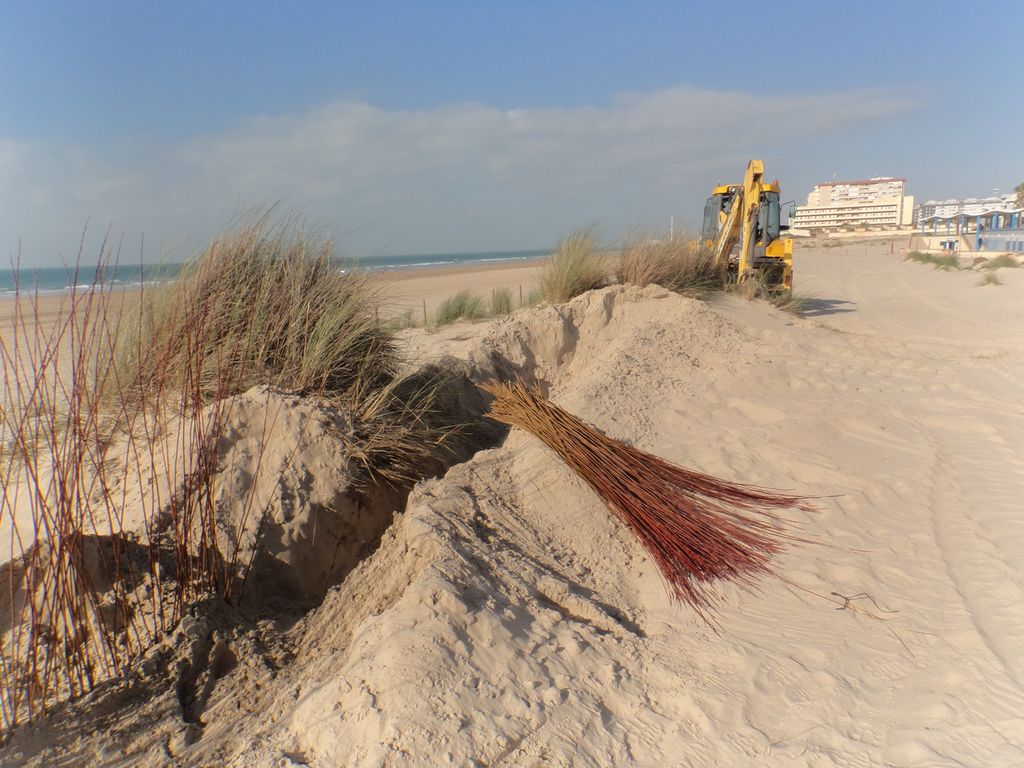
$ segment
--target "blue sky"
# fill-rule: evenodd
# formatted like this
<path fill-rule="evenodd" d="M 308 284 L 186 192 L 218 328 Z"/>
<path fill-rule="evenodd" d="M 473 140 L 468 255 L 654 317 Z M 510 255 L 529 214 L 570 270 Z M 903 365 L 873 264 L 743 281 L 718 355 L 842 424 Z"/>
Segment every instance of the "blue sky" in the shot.
<path fill-rule="evenodd" d="M 1024 3 L 889 3 L 598 3 L 594 2 L 264 3 L 5 2 L 0 8 L 0 256 L 5 262 L 21 248 L 24 263 L 49 264 L 74 255 L 87 220 L 91 249 L 107 226 L 136 255 L 144 236 L 147 259 L 184 257 L 243 212 L 275 201 L 333 232 L 350 255 L 544 247 L 573 228 L 596 222 L 610 240 L 629 228 L 662 229 L 670 217 L 694 224 L 711 185 L 740 176 L 748 156 L 763 157 L 769 175 L 780 177 L 785 197 L 802 201 L 815 181 L 902 174 L 917 199 L 988 194 L 1024 181 L 1024 89 L 1020 84 L 1020 37 L 1024 27 Z"/>

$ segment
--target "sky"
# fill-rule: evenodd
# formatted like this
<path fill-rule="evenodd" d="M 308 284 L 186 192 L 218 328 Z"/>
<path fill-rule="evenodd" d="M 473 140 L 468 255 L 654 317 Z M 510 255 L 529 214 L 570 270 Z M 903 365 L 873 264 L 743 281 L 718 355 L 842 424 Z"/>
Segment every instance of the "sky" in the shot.
<path fill-rule="evenodd" d="M 0 264 L 51 265 L 96 253 L 106 235 L 131 259 L 181 260 L 244 216 L 274 204 L 334 237 L 346 256 L 540 249 L 579 227 L 595 224 L 608 242 L 629 232 L 698 225 L 705 198 L 715 184 L 740 181 L 748 158 L 761 158 L 787 199 L 802 203 L 818 181 L 902 175 L 916 200 L 987 195 L 1024 181 L 1024 86 L 1020 85 L 1023 2 L 701 2 L 372 2 L 61 2 L 5 0 L 0 5 Z"/>

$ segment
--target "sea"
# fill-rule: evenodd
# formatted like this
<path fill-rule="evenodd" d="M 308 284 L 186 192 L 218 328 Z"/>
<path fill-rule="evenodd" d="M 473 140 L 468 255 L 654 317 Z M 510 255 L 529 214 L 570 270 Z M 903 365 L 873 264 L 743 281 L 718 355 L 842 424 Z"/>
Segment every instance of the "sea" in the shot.
<path fill-rule="evenodd" d="M 23 294 L 58 294 L 70 291 L 74 288 L 85 290 L 98 284 L 127 289 L 174 280 L 184 265 L 179 263 L 163 263 L 154 265 L 126 264 L 108 265 L 101 268 L 95 266 L 24 268 L 0 270 L 0 298 L 13 296 L 19 292 Z M 375 272 L 482 263 L 524 261 L 541 258 L 550 254 L 550 250 L 539 250 L 420 254 L 385 256 L 372 256 L 354 260 L 342 260 L 338 262 L 339 270 L 363 269 Z"/>

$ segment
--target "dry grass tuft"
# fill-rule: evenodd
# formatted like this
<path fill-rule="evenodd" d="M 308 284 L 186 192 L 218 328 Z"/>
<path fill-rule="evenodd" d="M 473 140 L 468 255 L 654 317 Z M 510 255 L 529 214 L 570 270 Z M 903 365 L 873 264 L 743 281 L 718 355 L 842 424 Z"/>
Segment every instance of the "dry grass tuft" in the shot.
<path fill-rule="evenodd" d="M 801 293 L 791 292 L 784 293 L 778 293 L 768 296 L 767 299 L 772 305 L 786 313 L 802 318 L 812 298 Z"/>
<path fill-rule="evenodd" d="M 979 268 L 983 270 L 997 270 L 1003 268 L 1019 268 L 1020 264 L 1014 256 L 1010 254 L 1001 254 L 993 258 L 986 259 L 980 263 Z"/>
<path fill-rule="evenodd" d="M 1002 283 L 995 271 L 988 271 L 982 275 L 976 284 L 977 286 L 996 285 L 1002 285 Z"/>
<path fill-rule="evenodd" d="M 962 267 L 960 260 L 955 254 L 932 254 L 919 251 L 910 251 L 903 260 L 926 264 L 930 264 L 936 269 L 944 271 L 959 271 Z"/>
<path fill-rule="evenodd" d="M 343 269 L 333 256 L 332 243 L 302 230 L 297 223 L 289 219 L 275 225 L 266 214 L 216 239 L 197 260 L 185 268 L 176 283 L 150 290 L 143 304 L 142 316 L 119 346 L 119 368 L 143 390 L 183 386 L 182 372 L 194 366 L 205 398 L 235 394 L 260 383 L 291 393 L 332 398 L 343 396 L 354 386 L 384 385 L 397 370 L 397 352 L 390 334 L 378 322 L 379 295 L 364 272 Z M 197 338 L 192 325 L 202 326 L 202 334 Z M 197 348 L 189 340 L 201 343 Z"/>
<path fill-rule="evenodd" d="M 747 276 L 742 283 L 729 283 L 726 290 L 733 292 L 749 301 L 763 300 L 783 311 L 798 317 L 802 317 L 812 297 L 791 291 L 772 290 L 766 282 L 763 275 L 757 271 Z"/>
<path fill-rule="evenodd" d="M 529 307 L 533 307 L 543 303 L 545 299 L 542 289 L 538 286 L 538 287 L 533 288 L 526 293 L 522 306 Z"/>
<path fill-rule="evenodd" d="M 659 240 L 645 237 L 632 237 L 623 244 L 617 275 L 619 282 L 642 286 L 653 283 L 683 294 L 698 296 L 712 290 L 721 290 L 725 282 L 725 271 L 714 264 L 712 254 L 695 241 L 680 237 Z"/>
<path fill-rule="evenodd" d="M 721 579 L 736 579 L 747 582 L 771 573 L 770 560 L 792 537 L 775 511 L 785 509 L 810 509 L 807 498 L 726 481 L 686 469 L 612 439 L 546 400 L 539 391 L 520 382 L 484 384 L 483 388 L 494 397 L 489 417 L 529 432 L 541 440 L 594 489 L 615 516 L 638 538 L 660 569 L 672 598 L 690 603 L 707 620 L 718 602 L 711 586 Z"/>
<path fill-rule="evenodd" d="M 433 326 L 438 327 L 462 320 L 478 320 L 487 316 L 487 311 L 483 298 L 468 290 L 462 290 L 444 300 L 434 313 Z"/>
<path fill-rule="evenodd" d="M 563 303 L 587 291 L 602 287 L 608 283 L 609 271 L 605 258 L 600 251 L 595 228 L 589 227 L 577 231 L 560 241 L 540 277 L 540 291 L 544 300 L 553 303 Z"/>
<path fill-rule="evenodd" d="M 411 328 L 418 327 L 419 324 L 414 316 L 414 310 L 410 309 L 406 309 L 400 314 L 392 317 L 384 323 L 384 329 L 390 333 L 393 333 Z"/>
<path fill-rule="evenodd" d="M 493 290 L 490 310 L 492 315 L 498 316 L 510 314 L 513 310 L 513 298 L 512 291 L 507 288 L 501 288 Z"/>

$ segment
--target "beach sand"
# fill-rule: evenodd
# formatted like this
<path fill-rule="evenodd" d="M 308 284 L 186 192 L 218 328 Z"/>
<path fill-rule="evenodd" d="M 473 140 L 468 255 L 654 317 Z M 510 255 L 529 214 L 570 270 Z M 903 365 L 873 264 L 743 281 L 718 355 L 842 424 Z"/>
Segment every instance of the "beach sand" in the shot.
<path fill-rule="evenodd" d="M 425 301 L 429 316 L 446 297 L 463 290 L 473 290 L 489 302 L 492 290 L 507 289 L 513 293 L 513 304 L 518 307 L 521 288 L 524 298 L 537 284 L 541 268 L 546 260 L 542 259 L 426 268 L 397 269 L 375 274 L 374 281 L 385 298 L 385 307 L 397 316 L 411 309 L 414 322 L 422 322 L 423 305 Z M 40 296 L 37 303 L 39 324 L 51 327 L 61 315 L 61 308 L 66 305 L 66 297 L 52 294 Z M 12 297 L 0 298 L 0 333 L 8 340 L 14 324 L 15 301 Z M 138 295 L 137 291 L 118 291 L 128 300 Z M 27 318 L 31 325 L 34 318 Z"/>
<path fill-rule="evenodd" d="M 513 307 L 519 307 L 521 296 L 524 300 L 538 284 L 540 273 L 547 260 L 543 258 L 486 265 L 450 266 L 425 269 L 421 268 L 389 271 L 376 278 L 396 316 L 411 310 L 413 321 L 422 324 L 424 301 L 429 318 L 438 305 L 448 297 L 462 290 L 468 290 L 478 294 L 489 304 L 493 290 L 508 289 L 513 295 Z"/>
<path fill-rule="evenodd" d="M 585 485 L 536 440 L 518 431 L 437 479 L 421 482 L 375 549 L 299 623 L 259 633 L 221 629 L 235 660 L 231 670 L 210 682 L 197 724 L 184 722 L 177 697 L 141 681 L 55 714 L 16 735 L 0 754 L 5 765 L 100 763 L 258 766 L 503 765 L 1011 766 L 1024 764 L 1024 458 L 1024 270 L 1000 269 L 1001 286 L 979 286 L 977 273 L 939 271 L 904 261 L 884 243 L 819 248 L 801 242 L 796 253 L 795 288 L 810 297 L 803 319 L 725 294 L 704 303 L 654 288 L 605 288 L 560 307 L 532 308 L 500 321 L 404 331 L 408 349 L 422 361 L 451 355 L 482 377 L 502 364 L 547 382 L 552 400 L 613 436 L 681 464 L 719 477 L 815 495 L 819 512 L 791 516 L 797 531 L 814 543 L 795 543 L 775 561 L 780 578 L 763 580 L 755 591 L 722 584 L 717 632 L 686 606 L 672 604 L 648 555 Z M 437 300 L 465 285 L 480 291 L 527 282 L 536 266 L 392 276 L 399 301 Z"/>

